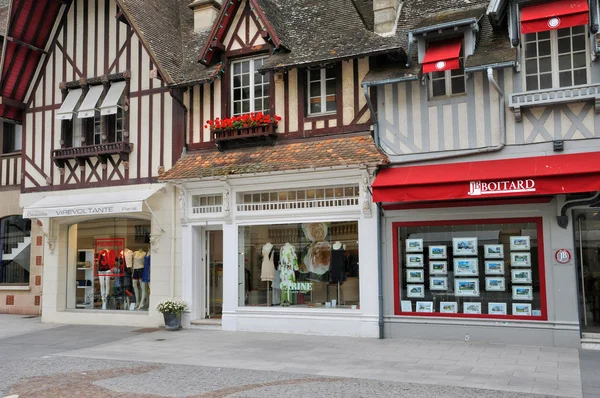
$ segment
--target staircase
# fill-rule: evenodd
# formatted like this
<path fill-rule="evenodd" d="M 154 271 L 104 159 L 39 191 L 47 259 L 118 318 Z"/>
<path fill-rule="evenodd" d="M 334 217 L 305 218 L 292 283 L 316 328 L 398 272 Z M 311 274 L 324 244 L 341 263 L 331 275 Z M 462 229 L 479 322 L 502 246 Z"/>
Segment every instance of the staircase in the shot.
<path fill-rule="evenodd" d="M 221 319 L 201 319 L 197 320 L 191 321 L 191 329 L 200 330 L 211 330 L 216 331 L 221 330 Z"/>

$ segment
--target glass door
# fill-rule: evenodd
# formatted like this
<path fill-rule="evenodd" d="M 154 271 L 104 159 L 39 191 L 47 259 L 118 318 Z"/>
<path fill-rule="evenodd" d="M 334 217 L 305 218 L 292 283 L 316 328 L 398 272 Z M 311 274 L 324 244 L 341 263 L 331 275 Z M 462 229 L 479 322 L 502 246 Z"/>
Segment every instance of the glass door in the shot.
<path fill-rule="evenodd" d="M 222 314 L 223 292 L 223 230 L 216 230 L 214 231 L 206 231 L 206 273 L 205 277 L 206 285 L 206 298 L 205 300 L 206 306 L 205 310 L 206 318 L 221 318 Z"/>
<path fill-rule="evenodd" d="M 578 282 L 579 288 L 578 296 L 579 296 L 580 315 L 582 332 L 586 334 L 600 334 L 600 213 L 597 211 L 574 211 L 574 220 Z"/>

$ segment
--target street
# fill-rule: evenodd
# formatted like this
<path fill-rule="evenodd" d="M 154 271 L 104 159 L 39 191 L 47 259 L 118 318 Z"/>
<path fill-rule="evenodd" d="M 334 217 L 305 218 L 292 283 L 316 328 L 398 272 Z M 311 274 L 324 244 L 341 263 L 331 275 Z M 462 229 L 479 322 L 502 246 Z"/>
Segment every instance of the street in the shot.
<path fill-rule="evenodd" d="M 405 397 L 491 397 L 582 396 L 582 374 L 584 397 L 600 397 L 599 371 L 600 351 L 581 351 L 581 370 L 578 350 L 527 346 L 484 345 L 472 343 L 365 339 L 191 330 L 172 332 L 156 329 L 139 329 L 123 327 L 53 325 L 41 324 L 39 318 L 0 315 L 0 375 L 0 397 L 171 397 Z"/>

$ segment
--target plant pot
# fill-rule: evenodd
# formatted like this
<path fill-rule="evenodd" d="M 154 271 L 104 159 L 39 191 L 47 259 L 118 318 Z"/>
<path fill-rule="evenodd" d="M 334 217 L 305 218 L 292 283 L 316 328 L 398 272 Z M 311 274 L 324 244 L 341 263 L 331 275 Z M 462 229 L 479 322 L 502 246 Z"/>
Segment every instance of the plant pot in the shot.
<path fill-rule="evenodd" d="M 181 314 L 171 313 L 163 313 L 165 324 L 166 331 L 167 330 L 177 330 L 181 328 Z"/>

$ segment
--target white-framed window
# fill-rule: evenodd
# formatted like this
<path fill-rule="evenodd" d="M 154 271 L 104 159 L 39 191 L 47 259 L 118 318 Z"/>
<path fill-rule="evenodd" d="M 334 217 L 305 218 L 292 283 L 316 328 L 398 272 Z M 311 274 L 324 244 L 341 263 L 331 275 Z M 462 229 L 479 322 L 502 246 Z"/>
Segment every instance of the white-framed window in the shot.
<path fill-rule="evenodd" d="M 103 122 L 107 124 L 107 142 L 122 142 L 124 138 L 123 136 L 124 128 L 124 110 L 120 105 L 115 114 L 105 116 Z"/>
<path fill-rule="evenodd" d="M 11 153 L 18 152 L 22 150 L 22 125 L 8 122 L 3 122 L 2 131 L 2 153 L 6 154 Z"/>
<path fill-rule="evenodd" d="M 268 191 L 241 194 L 237 208 L 238 211 L 259 211 L 276 210 L 299 209 L 326 208 L 348 206 L 356 206 L 359 202 L 360 191 L 358 185 L 345 185 L 341 186 L 333 186 L 294 190 Z"/>
<path fill-rule="evenodd" d="M 586 26 L 582 25 L 569 28 L 525 34 L 523 40 L 524 51 L 525 81 L 526 90 L 531 91 L 581 85 L 589 83 L 589 72 L 587 56 L 587 39 Z"/>
<path fill-rule="evenodd" d="M 429 92 L 430 98 L 448 97 L 452 96 L 465 94 L 466 90 L 464 67 L 463 60 L 462 55 L 459 59 L 460 65 L 458 69 L 429 73 Z"/>
<path fill-rule="evenodd" d="M 264 62 L 265 57 L 240 60 L 231 62 L 231 86 L 233 90 L 232 101 L 232 115 L 237 115 L 246 114 L 252 112 L 268 112 L 270 107 L 269 92 L 269 73 L 261 75 L 258 71 Z"/>
<path fill-rule="evenodd" d="M 192 214 L 201 214 L 220 213 L 222 210 L 222 195 L 192 195 Z"/>
<path fill-rule="evenodd" d="M 308 91 L 307 99 L 308 103 L 308 116 L 317 115 L 337 112 L 336 111 L 336 76 L 334 68 L 324 68 L 316 70 L 311 70 L 307 71 Z"/>

